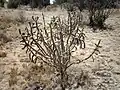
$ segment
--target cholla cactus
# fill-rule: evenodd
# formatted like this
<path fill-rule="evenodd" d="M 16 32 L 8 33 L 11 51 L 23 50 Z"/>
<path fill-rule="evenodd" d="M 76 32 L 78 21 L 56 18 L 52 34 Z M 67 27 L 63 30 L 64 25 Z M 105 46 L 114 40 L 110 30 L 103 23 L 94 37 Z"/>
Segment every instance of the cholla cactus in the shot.
<path fill-rule="evenodd" d="M 21 30 L 19 30 L 19 32 L 22 38 L 22 41 L 21 41 L 24 45 L 24 50 L 26 47 L 26 52 L 29 53 L 29 56 L 32 61 L 32 62 L 36 63 L 38 59 L 45 63 L 54 68 L 60 75 L 61 83 L 60 83 L 62 90 L 65 90 L 66 86 L 67 78 L 68 80 L 67 74 L 67 70 L 70 66 L 74 64 L 78 64 L 91 57 L 95 52 L 96 51 L 98 51 L 98 49 L 100 42 L 96 45 L 96 48 L 92 54 L 86 58 L 87 59 L 81 60 L 77 59 L 75 62 L 71 60 L 73 58 L 72 53 L 76 51 L 77 50 L 77 46 L 80 46 L 80 48 L 85 48 L 85 35 L 83 32 L 83 28 L 81 31 L 80 24 L 80 18 L 77 14 L 77 13 L 70 12 L 68 15 L 68 16 L 67 20 L 63 20 L 59 17 L 53 17 L 48 25 L 46 25 L 45 19 L 43 13 L 43 23 L 40 23 L 39 21 L 39 17 L 32 17 L 33 21 L 33 23 L 30 23 L 29 21 L 29 28 L 26 27 L 26 33 L 21 33 Z"/>

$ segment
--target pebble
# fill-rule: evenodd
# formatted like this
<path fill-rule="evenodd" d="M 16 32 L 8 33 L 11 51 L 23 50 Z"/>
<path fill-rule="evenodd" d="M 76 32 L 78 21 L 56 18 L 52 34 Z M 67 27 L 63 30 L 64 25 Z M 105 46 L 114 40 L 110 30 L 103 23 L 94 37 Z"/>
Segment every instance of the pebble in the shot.
<path fill-rule="evenodd" d="M 8 54 L 4 51 L 0 51 L 0 57 L 6 57 L 7 55 Z"/>

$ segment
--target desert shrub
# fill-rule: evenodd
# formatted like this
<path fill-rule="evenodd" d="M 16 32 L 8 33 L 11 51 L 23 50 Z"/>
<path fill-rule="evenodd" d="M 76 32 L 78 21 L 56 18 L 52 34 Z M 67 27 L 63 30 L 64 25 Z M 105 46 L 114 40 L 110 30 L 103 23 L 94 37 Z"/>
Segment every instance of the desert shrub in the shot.
<path fill-rule="evenodd" d="M 68 11 L 72 11 L 70 12 L 75 11 L 75 6 L 74 8 L 73 4 L 68 3 L 64 3 L 60 5 L 61 7 L 61 9 L 66 9 Z"/>
<path fill-rule="evenodd" d="M 66 3 L 68 1 L 66 0 L 55 0 L 54 3 L 54 4 L 58 4 L 59 5 L 63 3 Z"/>
<path fill-rule="evenodd" d="M 20 0 L 21 4 L 24 5 L 28 5 L 30 2 L 30 0 Z"/>
<path fill-rule="evenodd" d="M 3 32 L 5 33 L 7 28 L 11 27 L 11 25 L 13 25 L 18 24 L 18 20 L 17 22 L 15 18 L 11 18 L 11 17 L 5 14 L 1 16 L 0 21 L 0 31 L 5 31 Z M 2 32 L 0 32 L 0 33 L 1 33 Z"/>
<path fill-rule="evenodd" d="M 12 87 L 12 86 L 16 85 L 18 80 L 17 75 L 18 77 L 18 68 L 11 68 L 11 70 L 9 80 L 9 85 L 12 89 L 13 88 L 13 90 L 15 89 Z"/>
<path fill-rule="evenodd" d="M 12 39 L 6 35 L 2 33 L 0 33 L 0 40 L 2 43 L 6 43 L 10 41 L 12 41 Z"/>
<path fill-rule="evenodd" d="M 47 7 L 45 6 L 50 5 L 50 0 L 44 0 L 43 2 L 43 6 Z"/>
<path fill-rule="evenodd" d="M 73 0 L 73 2 L 74 6 L 76 6 L 81 12 L 85 7 L 85 5 L 84 0 Z"/>
<path fill-rule="evenodd" d="M 30 64 L 26 63 L 28 64 L 23 64 L 23 68 L 25 68 L 20 72 L 21 76 L 23 76 L 25 81 L 26 81 L 28 82 L 24 84 L 23 89 L 24 90 L 30 90 L 28 89 L 32 90 L 30 89 L 34 90 L 31 88 L 35 88 L 39 87 L 43 88 L 41 86 L 49 86 L 51 82 L 51 80 L 50 76 L 52 71 L 51 67 L 48 66 L 48 65 L 41 63 L 40 62 L 38 66 L 38 64 L 28 63 Z M 43 78 L 44 77 L 46 78 Z"/>
<path fill-rule="evenodd" d="M 22 23 L 22 24 L 26 22 L 26 20 L 27 20 L 25 16 L 25 12 L 23 11 L 19 11 L 18 14 L 18 18 L 17 16 L 16 21 Z"/>
<path fill-rule="evenodd" d="M 44 7 L 44 6 L 47 7 L 45 6 L 50 5 L 50 0 L 31 0 L 30 3 L 31 8 L 35 8 L 39 7 L 40 9 Z"/>
<path fill-rule="evenodd" d="M 70 0 L 70 1 L 65 2 L 60 4 L 61 8 L 62 9 L 66 9 L 67 11 L 71 11 L 71 12 L 76 10 L 77 8 L 75 7 L 77 7 L 75 3 L 74 2 Z"/>
<path fill-rule="evenodd" d="M 58 6 L 54 4 L 50 4 L 52 5 L 49 5 L 45 8 L 44 9 L 48 11 L 56 11 Z"/>
<path fill-rule="evenodd" d="M 37 8 L 38 6 L 38 0 L 31 0 L 30 4 L 31 8 Z"/>
<path fill-rule="evenodd" d="M 105 9 L 108 8 L 111 4 L 112 3 L 106 4 L 104 4 L 100 2 L 98 2 L 94 0 L 88 0 L 87 9 L 88 7 L 89 15 L 89 21 L 90 19 L 89 25 L 93 27 L 104 28 L 105 28 L 104 25 L 106 19 L 108 18 L 112 11 L 111 9 Z"/>
<path fill-rule="evenodd" d="M 93 21 L 94 22 L 90 24 L 93 26 L 96 26 L 102 29 L 103 28 L 105 28 L 104 24 L 105 26 L 105 21 L 109 16 L 111 14 L 111 10 L 107 10 L 109 9 L 105 10 L 104 9 L 102 10 L 96 10 L 95 14 L 92 16 Z"/>
<path fill-rule="evenodd" d="M 0 0 L 0 7 L 4 7 L 5 0 Z"/>
<path fill-rule="evenodd" d="M 27 48 L 26 49 L 26 51 L 29 55 L 30 60 L 34 63 L 37 63 L 38 61 L 39 60 L 51 67 L 54 68 L 55 72 L 59 73 L 55 76 L 58 77 L 59 75 L 60 79 L 60 82 L 58 83 L 61 87 L 61 90 L 65 90 L 68 85 L 68 74 L 67 72 L 68 68 L 72 66 L 73 65 L 78 64 L 87 60 L 97 51 L 100 51 L 98 50 L 100 42 L 100 40 L 97 45 L 96 43 L 96 47 L 94 50 L 89 56 L 82 60 L 80 60 L 76 57 L 71 54 L 76 51 L 78 46 L 81 48 L 85 48 L 85 35 L 83 32 L 83 28 L 81 31 L 79 23 L 80 22 L 79 19 L 76 14 L 78 13 L 68 12 L 68 19 L 64 20 L 63 20 L 59 17 L 53 17 L 48 25 L 46 25 L 45 19 L 43 13 L 43 23 L 39 22 L 39 17 L 32 17 L 33 21 L 34 22 L 29 22 L 29 27 L 30 28 L 26 27 L 26 32 L 24 33 L 22 33 L 20 29 L 19 32 L 22 38 L 22 42 L 24 46 L 23 49 Z M 74 57 L 75 61 L 71 61 Z"/>
<path fill-rule="evenodd" d="M 19 0 L 9 0 L 7 7 L 10 8 L 17 8 L 19 6 L 20 2 Z"/>

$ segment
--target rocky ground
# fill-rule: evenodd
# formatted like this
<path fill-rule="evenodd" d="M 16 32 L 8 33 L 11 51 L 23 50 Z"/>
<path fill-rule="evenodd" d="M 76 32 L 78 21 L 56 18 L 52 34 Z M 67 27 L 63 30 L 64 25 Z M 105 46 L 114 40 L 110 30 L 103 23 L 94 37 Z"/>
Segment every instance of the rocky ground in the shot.
<path fill-rule="evenodd" d="M 46 21 L 49 22 L 51 17 L 54 15 L 55 16 L 61 16 L 62 18 L 66 18 L 67 14 L 68 13 L 64 10 L 57 9 L 54 11 L 50 10 L 52 11 L 41 10 L 41 11 L 37 10 L 33 11 L 17 10 L 13 10 L 1 9 L 0 12 L 0 90 L 22 90 L 30 83 L 34 81 L 39 81 L 43 83 L 47 86 L 51 85 L 50 77 L 52 77 L 52 72 L 51 68 L 47 66 L 41 67 L 41 65 L 35 66 L 37 65 L 30 64 L 29 58 L 27 56 L 25 52 L 25 50 L 21 50 L 22 46 L 20 43 L 21 38 L 19 34 L 18 29 L 20 29 L 24 30 L 25 26 L 27 26 L 27 22 L 30 21 L 32 16 L 37 16 L 42 17 L 42 11 L 46 17 Z M 101 31 L 99 30 L 93 33 L 91 28 L 87 26 L 84 26 L 84 31 L 87 37 L 86 38 L 86 47 L 83 51 L 83 49 L 78 49 L 74 54 L 79 58 L 83 58 L 91 53 L 94 48 L 96 43 L 100 40 L 101 40 L 101 44 L 102 48 L 100 48 L 100 54 L 94 56 L 94 60 L 90 59 L 87 61 L 78 65 L 75 65 L 70 68 L 68 72 L 72 75 L 76 76 L 77 80 L 73 85 L 71 90 L 120 90 L 120 29 L 120 11 L 118 10 L 117 10 L 110 16 L 106 22 L 106 23 L 111 29 Z M 78 81 L 81 85 L 78 88 L 77 86 Z M 85 78 L 81 77 L 80 77 L 82 73 Z M 36 68 L 34 71 L 34 67 L 38 67 L 37 71 Z M 58 88 L 52 90 L 59 90 L 59 86 Z M 81 82 L 82 84 L 84 80 L 84 85 L 81 84 Z M 28 90 L 32 90 L 30 89 L 25 89 Z M 46 90 L 50 90 L 52 89 L 48 89 Z M 42 20 L 42 18 L 39 19 Z M 14 87 L 14 89 L 11 88 Z M 45 86 L 40 86 L 43 87 Z"/>

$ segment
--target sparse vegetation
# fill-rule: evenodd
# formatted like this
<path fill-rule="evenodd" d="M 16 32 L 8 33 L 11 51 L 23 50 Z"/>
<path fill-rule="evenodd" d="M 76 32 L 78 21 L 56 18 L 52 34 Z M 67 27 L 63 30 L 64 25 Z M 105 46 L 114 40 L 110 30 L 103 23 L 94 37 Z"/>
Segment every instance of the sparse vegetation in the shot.
<path fill-rule="evenodd" d="M 93 0 L 92 2 L 92 0 L 88 0 L 87 9 L 88 7 L 89 15 L 89 22 L 90 20 L 89 25 L 92 27 L 96 27 L 101 29 L 105 29 L 105 26 L 104 25 L 107 18 L 108 18 L 112 11 L 111 9 L 105 9 L 108 8 L 109 5 L 110 7 L 111 3 L 106 4 L 108 5 L 102 3 L 98 1 Z"/>
<path fill-rule="evenodd" d="M 14 9 L 12 6 L 12 9 L 7 9 L 7 2 L 3 3 L 4 0 L 0 0 L 0 5 L 3 5 L 0 8 L 0 90 L 36 90 L 40 89 L 45 90 L 120 90 L 120 69 L 119 71 L 120 65 L 119 57 L 120 45 L 120 33 L 119 29 L 120 13 L 119 8 L 116 9 L 116 0 L 55 0 L 61 3 L 60 5 L 55 4 L 49 5 L 48 4 L 49 0 L 44 0 L 47 2 L 42 2 L 43 0 L 19 0 L 20 7 Z M 31 1 L 37 5 L 35 9 L 31 9 Z M 106 29 L 105 31 L 93 33 L 91 30 L 104 30 L 102 29 Z M 109 25 L 115 30 L 109 30 Z M 61 9 L 60 6 L 64 6 L 64 9 Z M 91 6 L 89 1 L 93 1 Z M 26 50 L 21 50 L 22 46 L 25 46 L 22 48 Z M 47 8 L 44 8 L 43 7 L 47 5 Z M 41 11 L 39 8 L 43 8 Z M 102 49 L 100 43 L 101 41 Z M 15 0 L 11 0 L 15 2 Z M 3 4 L 5 7 L 4 9 Z M 94 43 L 99 42 L 96 44 Z"/>
<path fill-rule="evenodd" d="M 2 43 L 6 43 L 10 41 L 12 41 L 12 39 L 11 38 L 6 36 L 5 34 L 1 33 L 0 34 L 0 40 Z"/>
<path fill-rule="evenodd" d="M 17 84 L 18 78 L 17 79 L 18 73 L 18 68 L 11 68 L 10 76 L 9 81 L 9 85 L 12 89 L 13 90 L 14 90 L 14 87 L 13 86 Z"/>
<path fill-rule="evenodd" d="M 50 5 L 50 0 L 44 0 L 46 1 L 42 0 L 9 0 L 8 3 L 8 8 L 16 8 L 20 5 L 30 5 L 32 7 L 30 8 L 35 8 L 39 7 L 40 9 L 44 7 L 44 6 L 47 7 L 45 6 Z M 2 1 L 1 3 L 3 4 Z"/>
<path fill-rule="evenodd" d="M 63 3 L 66 3 L 68 1 L 66 0 L 55 0 L 54 3 L 54 4 L 58 4 L 59 5 Z"/>
<path fill-rule="evenodd" d="M 40 88 L 50 87 L 51 83 L 51 78 L 50 77 L 53 71 L 52 71 L 51 67 L 48 66 L 48 65 L 41 63 L 39 64 L 41 65 L 30 63 L 28 65 L 24 64 L 23 66 L 24 70 L 22 71 L 21 71 L 20 75 L 22 75 L 23 76 L 25 81 L 27 82 L 23 88 L 23 90 L 25 90 L 39 87 Z"/>
<path fill-rule="evenodd" d="M 18 0 L 9 0 L 7 7 L 10 8 L 16 8 L 20 5 L 20 1 Z"/>
<path fill-rule="evenodd" d="M 70 59 L 75 58 L 77 58 L 71 54 L 77 50 L 77 45 L 81 48 L 85 48 L 85 35 L 80 29 L 79 22 L 80 24 L 79 17 L 75 15 L 77 14 L 75 13 L 69 12 L 68 14 L 68 18 L 66 22 L 64 21 L 59 17 L 53 17 L 51 21 L 47 27 L 44 16 L 43 14 L 43 22 L 41 27 L 41 23 L 37 20 L 39 20 L 39 17 L 35 17 L 33 16 L 32 18 L 34 22 L 32 23 L 29 22 L 30 29 L 29 30 L 26 26 L 26 32 L 22 34 L 20 29 L 19 32 L 22 38 L 22 41 L 24 45 L 24 50 L 26 47 L 26 52 L 29 53 L 29 57 L 33 63 L 37 63 L 37 60 L 40 60 L 50 66 L 54 68 L 56 72 L 60 75 L 60 82 L 61 90 L 65 90 L 65 89 L 67 86 L 68 82 L 67 82 L 69 77 L 68 76 L 67 72 L 68 68 L 75 64 L 78 64 L 87 60 L 98 50 L 100 42 L 100 40 L 97 45 L 96 43 L 96 47 L 93 52 L 93 53 L 86 58 L 82 60 L 76 59 L 76 61 L 73 61 Z"/>
<path fill-rule="evenodd" d="M 16 19 L 17 22 L 22 23 L 22 24 L 26 22 L 27 20 L 25 16 L 25 12 L 23 11 L 19 11 L 18 13 L 18 17 Z"/>
<path fill-rule="evenodd" d="M 80 12 L 84 9 L 86 8 L 88 10 L 89 14 L 89 25 L 94 28 L 94 27 L 102 29 L 106 29 L 105 24 L 106 19 L 109 17 L 112 12 L 112 11 L 111 7 L 115 4 L 114 3 L 113 1 L 107 1 L 103 2 L 105 1 L 90 0 L 83 1 L 81 0 L 82 1 L 78 0 L 69 0 L 71 1 L 67 0 L 65 0 L 59 1 L 61 0 L 56 0 L 56 3 L 61 4 L 61 6 L 67 10 L 68 11 L 74 11 L 75 9 L 80 11 Z"/>
<path fill-rule="evenodd" d="M 0 0 L 0 7 L 4 7 L 5 0 Z"/>

